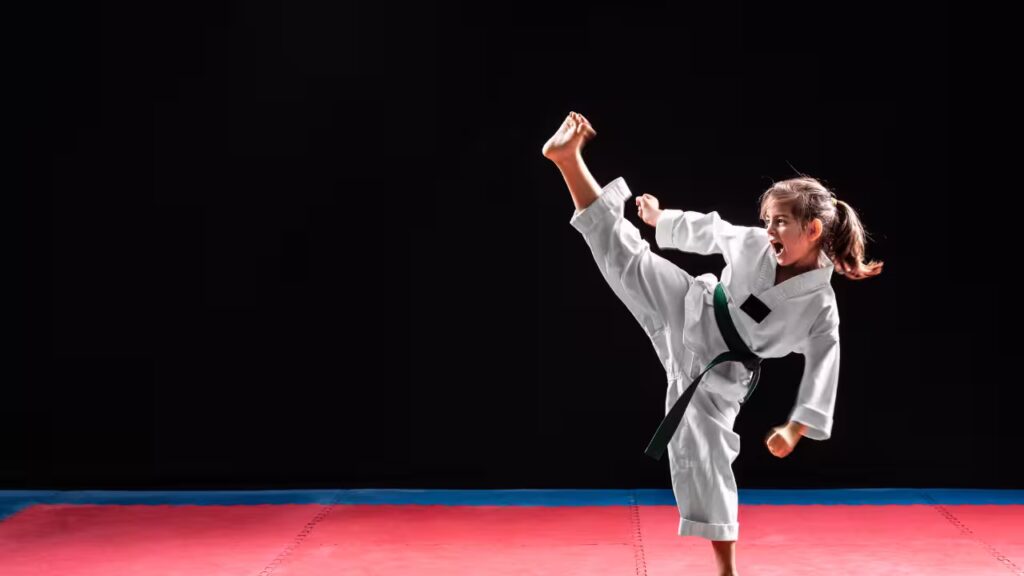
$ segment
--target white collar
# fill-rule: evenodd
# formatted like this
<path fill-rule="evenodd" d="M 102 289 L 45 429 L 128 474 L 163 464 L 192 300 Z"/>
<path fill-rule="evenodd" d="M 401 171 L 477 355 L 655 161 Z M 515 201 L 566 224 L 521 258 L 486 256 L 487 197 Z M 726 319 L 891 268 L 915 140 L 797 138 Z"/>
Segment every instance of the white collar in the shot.
<path fill-rule="evenodd" d="M 762 253 L 759 280 L 762 286 L 767 286 L 766 291 L 777 289 L 781 294 L 782 298 L 786 299 L 819 289 L 823 286 L 829 285 L 834 267 L 832 261 L 824 251 L 819 249 L 817 262 L 818 268 L 798 274 L 776 285 L 775 277 L 778 264 L 771 244 L 767 243 Z"/>

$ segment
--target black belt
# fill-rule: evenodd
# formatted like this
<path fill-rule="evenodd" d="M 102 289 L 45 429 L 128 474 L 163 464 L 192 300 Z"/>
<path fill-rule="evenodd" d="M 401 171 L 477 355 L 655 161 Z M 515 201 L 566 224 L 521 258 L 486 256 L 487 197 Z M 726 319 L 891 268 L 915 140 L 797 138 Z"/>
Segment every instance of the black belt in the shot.
<path fill-rule="evenodd" d="M 717 356 L 695 379 L 680 398 L 679 397 L 662 421 L 646 449 L 645 454 L 656 460 L 660 460 L 671 437 L 681 422 L 684 412 L 704 374 L 719 363 L 734 361 L 741 362 L 749 369 L 753 371 L 749 388 L 741 404 L 749 398 L 757 384 L 760 375 L 762 359 L 750 351 L 739 335 L 728 312 L 728 301 L 722 284 L 718 283 L 715 288 L 714 297 L 714 307 L 716 322 L 729 350 Z"/>

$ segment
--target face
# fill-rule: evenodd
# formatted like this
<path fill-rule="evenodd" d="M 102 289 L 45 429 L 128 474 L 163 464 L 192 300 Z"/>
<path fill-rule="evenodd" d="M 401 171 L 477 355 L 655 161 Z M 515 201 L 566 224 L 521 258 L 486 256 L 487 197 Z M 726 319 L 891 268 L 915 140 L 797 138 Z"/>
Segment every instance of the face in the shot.
<path fill-rule="evenodd" d="M 820 233 L 816 233 L 816 220 L 807 224 L 806 230 L 802 230 L 799 222 L 795 219 L 787 206 L 778 203 L 773 199 L 769 199 L 766 204 L 763 221 L 776 255 L 776 260 L 779 266 L 788 266 L 794 264 L 808 265 L 813 268 L 817 260 L 817 249 L 815 242 Z"/>

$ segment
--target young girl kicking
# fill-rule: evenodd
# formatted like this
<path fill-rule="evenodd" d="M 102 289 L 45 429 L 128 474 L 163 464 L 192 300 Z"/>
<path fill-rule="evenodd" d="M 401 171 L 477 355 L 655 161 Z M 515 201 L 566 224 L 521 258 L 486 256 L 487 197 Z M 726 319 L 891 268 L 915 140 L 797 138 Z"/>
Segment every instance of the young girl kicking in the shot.
<path fill-rule="evenodd" d="M 576 207 L 569 223 L 582 234 L 604 279 L 644 329 L 668 375 L 666 413 L 695 381 L 699 381 L 667 446 L 673 490 L 680 516 L 678 533 L 711 539 L 721 575 L 736 575 L 735 543 L 738 538 L 738 491 L 731 466 L 740 450 L 740 436 L 732 430 L 742 402 L 750 391 L 750 367 L 735 361 L 704 368 L 717 356 L 730 350 L 715 311 L 716 286 L 737 335 L 757 358 L 779 358 L 795 352 L 805 355 L 805 366 L 796 401 L 786 424 L 771 429 L 764 442 L 775 457 L 787 457 L 803 435 L 820 441 L 830 438 L 839 372 L 839 315 L 830 281 L 833 270 L 855 281 L 879 275 L 883 262 L 864 262 L 865 232 L 855 211 L 814 178 L 802 177 L 777 182 L 760 196 L 763 227 L 737 226 L 723 220 L 718 214 L 660 208 L 656 198 L 646 193 L 635 200 L 640 220 L 654 228 L 657 246 L 702 254 L 721 254 L 726 262 L 720 281 L 711 273 L 695 277 L 652 251 L 635 226 L 623 216 L 625 203 L 632 195 L 622 176 L 600 188 L 580 156 L 584 145 L 597 134 L 588 119 L 572 111 L 543 147 L 542 154 L 559 167 Z"/>

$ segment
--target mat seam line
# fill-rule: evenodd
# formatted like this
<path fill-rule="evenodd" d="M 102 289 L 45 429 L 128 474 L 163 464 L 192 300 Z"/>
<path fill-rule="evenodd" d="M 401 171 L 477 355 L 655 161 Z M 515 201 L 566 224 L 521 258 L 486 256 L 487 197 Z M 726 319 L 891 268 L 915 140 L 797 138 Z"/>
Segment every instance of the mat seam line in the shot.
<path fill-rule="evenodd" d="M 634 490 L 631 490 L 629 495 L 630 501 L 630 516 L 632 532 L 632 543 L 634 555 L 635 572 L 636 576 L 647 576 L 646 564 L 644 550 L 642 540 L 642 535 L 639 514 L 639 509 Z"/>
<path fill-rule="evenodd" d="M 962 532 L 966 534 L 980 544 L 999 562 L 1005 565 L 1018 576 L 1024 576 L 1024 570 L 1017 566 L 1008 558 L 997 549 L 989 544 L 973 533 L 973 531 L 950 511 L 940 504 L 931 495 L 926 492 L 922 492 L 925 498 L 930 502 L 932 507 Z"/>
<path fill-rule="evenodd" d="M 324 519 L 334 509 L 341 497 L 341 492 L 339 489 L 329 502 L 327 506 L 319 512 L 309 521 L 306 524 L 293 539 L 292 543 L 287 546 L 265 567 L 258 574 L 258 576 L 270 576 L 282 561 L 304 542 L 309 535 L 315 529 L 316 525 Z"/>

